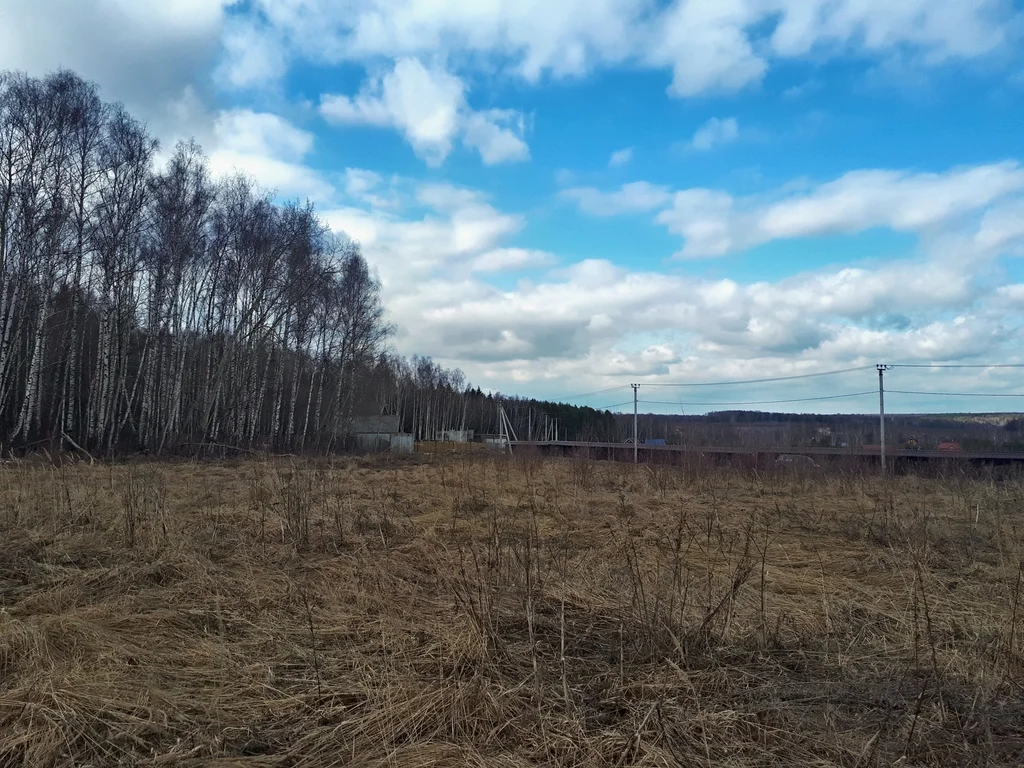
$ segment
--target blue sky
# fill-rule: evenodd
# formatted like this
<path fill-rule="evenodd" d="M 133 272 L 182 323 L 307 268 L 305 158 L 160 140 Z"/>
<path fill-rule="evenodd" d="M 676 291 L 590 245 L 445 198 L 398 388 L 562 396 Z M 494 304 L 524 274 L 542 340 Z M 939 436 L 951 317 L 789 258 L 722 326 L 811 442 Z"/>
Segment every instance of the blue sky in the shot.
<path fill-rule="evenodd" d="M 625 387 L 585 401 L 605 406 L 629 399 L 628 383 L 639 381 L 652 410 L 700 412 L 706 403 L 795 399 L 873 390 L 874 368 L 839 376 L 716 388 L 686 388 L 654 385 L 767 378 L 887 363 L 1023 363 L 1024 277 L 1024 8 L 1011 0 L 368 0 L 168 0 L 152 7 L 134 0 L 7 0 L 0 9 L 0 67 L 41 74 L 63 65 L 77 70 L 147 120 L 167 152 L 180 138 L 197 137 L 219 175 L 240 169 L 284 198 L 311 198 L 332 227 L 356 239 L 381 279 L 398 352 L 430 355 L 484 388 L 550 398 Z M 897 369 L 893 389 L 1021 394 L 1019 399 L 892 395 L 889 407 L 901 411 L 1024 410 L 1024 369 Z M 791 410 L 871 411 L 872 396 L 788 405 Z"/>

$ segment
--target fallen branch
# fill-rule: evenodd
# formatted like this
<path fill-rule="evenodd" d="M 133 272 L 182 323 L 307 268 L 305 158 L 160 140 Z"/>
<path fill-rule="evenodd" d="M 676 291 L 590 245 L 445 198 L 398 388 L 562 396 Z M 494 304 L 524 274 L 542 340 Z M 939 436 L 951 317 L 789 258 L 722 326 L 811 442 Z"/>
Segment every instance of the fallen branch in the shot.
<path fill-rule="evenodd" d="M 73 448 L 87 456 L 91 465 L 94 464 L 94 459 L 91 454 L 75 442 L 67 433 L 62 431 L 61 434 L 63 439 L 65 439 Z"/>

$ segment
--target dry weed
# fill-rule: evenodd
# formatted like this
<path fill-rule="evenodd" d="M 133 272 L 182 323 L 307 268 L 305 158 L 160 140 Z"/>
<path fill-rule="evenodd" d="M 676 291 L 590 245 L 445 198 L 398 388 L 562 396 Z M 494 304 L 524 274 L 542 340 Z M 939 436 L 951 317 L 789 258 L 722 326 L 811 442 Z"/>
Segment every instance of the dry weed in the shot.
<path fill-rule="evenodd" d="M 583 456 L 566 460 L 464 454 L 403 462 L 266 460 L 260 462 L 50 466 L 19 463 L 0 468 L 0 766 L 482 766 L 721 766 L 1020 765 L 1024 760 L 1022 614 L 1024 483 L 961 476 L 883 478 L 840 471 L 796 476 L 757 466 L 738 472 L 692 458 L 686 466 L 609 464 Z"/>

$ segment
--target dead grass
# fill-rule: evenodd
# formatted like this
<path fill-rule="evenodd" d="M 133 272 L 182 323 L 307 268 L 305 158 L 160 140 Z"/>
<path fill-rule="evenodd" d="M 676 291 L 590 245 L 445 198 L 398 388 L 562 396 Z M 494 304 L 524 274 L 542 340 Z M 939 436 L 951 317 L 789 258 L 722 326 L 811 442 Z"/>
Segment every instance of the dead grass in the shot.
<path fill-rule="evenodd" d="M 0 468 L 0 766 L 483 766 L 724 766 L 1019 765 L 1024 763 L 1021 599 L 1024 482 L 786 474 L 760 472 L 459 455 L 394 463 L 273 461 L 52 467 L 17 464 Z"/>

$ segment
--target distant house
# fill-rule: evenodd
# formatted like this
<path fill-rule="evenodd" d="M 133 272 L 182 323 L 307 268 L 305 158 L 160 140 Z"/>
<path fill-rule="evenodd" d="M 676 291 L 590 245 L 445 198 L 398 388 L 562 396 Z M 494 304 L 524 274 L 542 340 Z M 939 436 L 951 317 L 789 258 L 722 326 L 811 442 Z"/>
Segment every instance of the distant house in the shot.
<path fill-rule="evenodd" d="M 919 449 L 919 443 L 916 437 L 912 435 L 905 443 L 905 447 L 909 449 Z"/>
<path fill-rule="evenodd" d="M 352 418 L 350 432 L 353 434 L 391 434 L 399 432 L 400 422 L 400 417 L 391 415 L 373 415 L 369 416 L 356 416 Z"/>
<path fill-rule="evenodd" d="M 353 418 L 351 423 L 350 432 L 357 450 L 372 453 L 390 452 L 401 453 L 411 453 L 413 449 L 413 435 L 400 433 L 400 420 L 399 416 L 383 415 L 359 416 Z"/>
<path fill-rule="evenodd" d="M 938 448 L 939 451 L 956 452 L 962 451 L 962 447 L 954 441 L 945 441 L 939 443 Z"/>
<path fill-rule="evenodd" d="M 644 442 L 645 445 L 652 446 L 665 446 L 667 441 L 663 438 L 647 438 Z"/>

